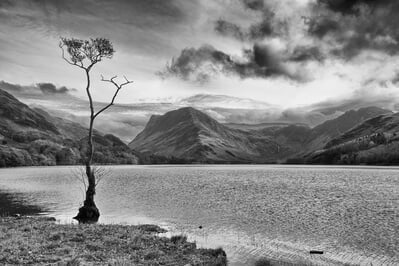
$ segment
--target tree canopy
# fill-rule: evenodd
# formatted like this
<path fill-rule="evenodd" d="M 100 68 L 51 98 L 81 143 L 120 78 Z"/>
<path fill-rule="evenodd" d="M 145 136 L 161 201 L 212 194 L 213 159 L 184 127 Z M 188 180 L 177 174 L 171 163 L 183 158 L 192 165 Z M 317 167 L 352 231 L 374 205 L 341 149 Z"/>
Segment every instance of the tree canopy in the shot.
<path fill-rule="evenodd" d="M 104 38 L 91 38 L 88 40 L 83 40 L 75 38 L 62 38 L 59 45 L 63 52 L 62 56 L 64 60 L 68 62 L 69 64 L 78 66 L 85 69 L 89 69 L 95 64 L 105 58 L 111 59 L 115 52 L 112 43 L 108 39 Z M 64 53 L 64 47 L 69 54 L 68 59 Z"/>

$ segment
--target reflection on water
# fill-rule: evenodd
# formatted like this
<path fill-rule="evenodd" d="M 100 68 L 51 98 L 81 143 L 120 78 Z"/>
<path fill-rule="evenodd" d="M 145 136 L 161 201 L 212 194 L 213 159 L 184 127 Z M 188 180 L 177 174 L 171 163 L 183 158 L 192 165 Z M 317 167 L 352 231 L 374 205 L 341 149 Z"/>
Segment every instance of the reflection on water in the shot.
<path fill-rule="evenodd" d="M 257 258 L 264 257 L 275 260 L 307 264 L 399 264 L 399 169 L 393 168 L 262 166 L 111 166 L 111 176 L 103 180 L 98 189 L 97 202 L 102 214 L 100 221 L 106 223 L 157 223 L 169 228 L 174 233 L 186 233 L 200 245 L 211 247 L 222 246 L 228 254 L 229 260 L 233 265 L 248 264 Z M 0 188 L 7 191 L 24 193 L 27 201 L 46 208 L 54 216 L 67 222 L 74 216 L 83 199 L 81 185 L 73 176 L 73 167 L 52 167 L 44 168 L 0 169 Z M 326 251 L 324 255 L 309 255 L 311 249 Z"/>
<path fill-rule="evenodd" d="M 24 201 L 24 196 L 19 193 L 6 193 L 0 190 L 0 216 L 4 216 L 25 215 L 35 215 L 39 214 L 44 213 L 44 210 L 43 210 L 38 206 L 33 205 L 28 202 L 27 203 L 25 199 Z"/>

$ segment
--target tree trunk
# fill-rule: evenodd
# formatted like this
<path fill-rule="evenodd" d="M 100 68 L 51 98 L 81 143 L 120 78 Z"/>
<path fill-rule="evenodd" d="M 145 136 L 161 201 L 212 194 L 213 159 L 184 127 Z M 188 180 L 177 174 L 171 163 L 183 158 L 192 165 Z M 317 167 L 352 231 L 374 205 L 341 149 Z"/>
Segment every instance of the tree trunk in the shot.
<path fill-rule="evenodd" d="M 93 137 L 94 113 L 92 98 L 89 90 L 90 82 L 89 71 L 86 71 L 87 81 L 87 85 L 86 90 L 89 98 L 91 114 L 90 118 L 90 122 L 88 140 L 87 154 L 86 161 L 86 174 L 88 181 L 88 186 L 84 203 L 83 207 L 79 208 L 78 215 L 72 218 L 78 220 L 79 223 L 95 223 L 99 220 L 100 213 L 95 203 L 94 198 L 96 185 L 95 174 L 91 166 L 93 157 L 94 150 L 93 141 Z"/>

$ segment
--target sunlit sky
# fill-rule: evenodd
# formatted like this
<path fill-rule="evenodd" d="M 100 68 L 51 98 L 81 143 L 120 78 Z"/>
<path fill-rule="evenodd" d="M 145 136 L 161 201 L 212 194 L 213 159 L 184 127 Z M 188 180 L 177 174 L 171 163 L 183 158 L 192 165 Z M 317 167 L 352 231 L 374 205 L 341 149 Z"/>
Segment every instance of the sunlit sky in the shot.
<path fill-rule="evenodd" d="M 118 102 L 157 101 L 186 97 L 197 94 L 214 94 L 248 98 L 286 107 L 297 107 L 321 102 L 358 97 L 363 98 L 373 98 L 383 94 L 389 97 L 397 97 L 399 90 L 397 85 L 399 65 L 398 49 L 399 32 L 397 12 L 399 4 L 392 0 L 372 1 L 360 0 L 356 1 L 276 0 L 122 0 L 115 1 L 98 0 L 0 0 L 0 80 L 16 84 L 29 85 L 44 82 L 76 89 L 73 93 L 84 98 L 85 77 L 81 69 L 69 65 L 61 59 L 61 52 L 58 46 L 60 36 L 81 38 L 100 37 L 109 38 L 113 43 L 116 53 L 112 59 L 100 62 L 92 72 L 94 97 L 99 101 L 105 101 L 113 94 L 113 88 L 100 81 L 100 73 L 106 77 L 125 75 L 135 82 L 121 92 Z"/>

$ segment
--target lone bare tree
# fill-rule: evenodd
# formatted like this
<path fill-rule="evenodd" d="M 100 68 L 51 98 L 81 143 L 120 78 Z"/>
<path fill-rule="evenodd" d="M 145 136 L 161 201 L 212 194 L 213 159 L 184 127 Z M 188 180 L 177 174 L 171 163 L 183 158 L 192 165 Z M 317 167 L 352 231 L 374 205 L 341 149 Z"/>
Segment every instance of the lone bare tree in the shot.
<path fill-rule="evenodd" d="M 74 219 L 78 220 L 81 223 L 93 223 L 98 221 L 100 213 L 95 203 L 94 198 L 96 187 L 96 177 L 92 165 L 94 149 L 93 138 L 93 129 L 95 119 L 103 112 L 113 105 L 118 94 L 122 87 L 131 83 L 133 83 L 124 76 L 124 82 L 120 83 L 115 81 L 117 76 L 107 79 L 101 76 L 102 81 L 111 83 L 115 87 L 115 91 L 110 103 L 106 105 L 96 112 L 93 105 L 93 100 L 90 89 L 90 72 L 94 65 L 106 58 L 111 59 L 115 52 L 112 44 L 108 39 L 100 38 L 85 40 L 70 38 L 62 38 L 59 45 L 62 51 L 62 57 L 66 62 L 83 70 L 86 76 L 86 92 L 89 100 L 90 114 L 87 151 L 85 165 L 88 184 L 84 202 L 77 215 Z M 65 54 L 66 51 L 68 55 Z"/>

